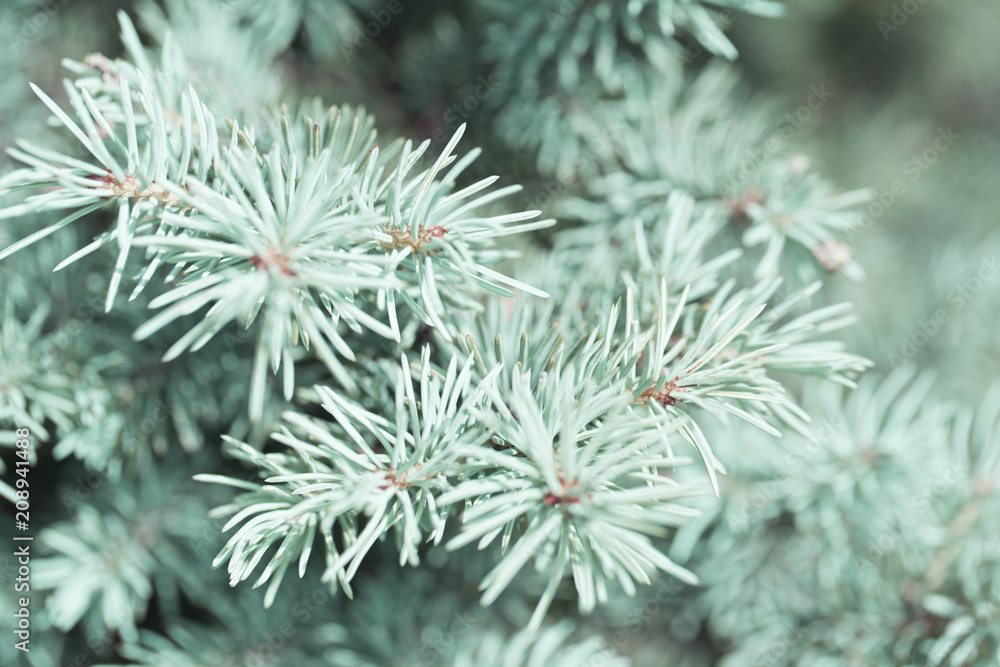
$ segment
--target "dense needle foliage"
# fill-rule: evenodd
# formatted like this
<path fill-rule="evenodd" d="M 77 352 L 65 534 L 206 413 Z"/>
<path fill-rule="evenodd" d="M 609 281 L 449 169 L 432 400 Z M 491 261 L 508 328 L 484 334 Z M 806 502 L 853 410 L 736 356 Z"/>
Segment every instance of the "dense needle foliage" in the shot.
<path fill-rule="evenodd" d="M 17 588 L 19 561 L 4 557 L 0 601 L 12 610 L 30 593 L 30 642 L 18 617 L 4 614 L 0 662 L 40 667 L 70 664 L 371 666 L 926 665 L 987 667 L 1000 661 L 1000 406 L 996 234 L 980 211 L 998 203 L 975 179 L 996 172 L 996 99 L 986 55 L 968 56 L 963 37 L 998 19 L 988 0 L 958 12 L 918 4 L 753 0 L 434 0 L 171 0 L 81 3 L 16 1 L 5 5 L 0 180 L 0 482 L 7 537 L 31 535 L 30 589 Z M 854 61 L 893 48 L 924 68 L 910 37 L 935 16 L 946 22 L 935 71 L 970 100 L 969 109 L 926 98 L 927 115 L 904 124 L 905 83 L 880 99 Z M 864 152 L 883 134 L 905 156 L 898 166 Z M 871 31 L 877 41 L 840 42 L 839 31 Z M 944 235 L 934 218 L 965 223 Z M 824 63 L 834 83 L 810 78 Z"/>

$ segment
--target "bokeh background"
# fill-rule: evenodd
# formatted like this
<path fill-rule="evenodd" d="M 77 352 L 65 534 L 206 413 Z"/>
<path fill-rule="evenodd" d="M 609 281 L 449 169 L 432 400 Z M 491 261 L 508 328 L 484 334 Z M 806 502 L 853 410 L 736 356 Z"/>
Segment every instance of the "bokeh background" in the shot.
<path fill-rule="evenodd" d="M 867 209 L 871 224 L 852 241 L 858 259 L 870 276 L 864 283 L 835 282 L 838 295 L 856 304 L 862 324 L 851 331 L 857 349 L 886 370 L 902 357 L 939 371 L 940 389 L 974 402 L 1000 374 L 998 319 L 1000 283 L 971 281 L 985 262 L 993 261 L 1000 243 L 997 134 L 1000 97 L 1000 50 L 992 37 L 1000 25 L 1000 7 L 988 1 L 934 2 L 843 1 L 789 2 L 789 14 L 778 27 L 757 18 L 742 19 L 733 27 L 745 67 L 754 84 L 777 91 L 792 108 L 812 85 L 827 83 L 835 93 L 811 122 L 803 139 L 824 170 L 842 187 L 870 187 L 879 191 L 879 205 Z M 948 321 L 926 342 L 917 333 L 942 308 Z M 933 145 L 942 130 L 958 136 L 946 151 L 936 152 Z M 891 193 L 897 180 L 906 187 L 902 194 Z"/>

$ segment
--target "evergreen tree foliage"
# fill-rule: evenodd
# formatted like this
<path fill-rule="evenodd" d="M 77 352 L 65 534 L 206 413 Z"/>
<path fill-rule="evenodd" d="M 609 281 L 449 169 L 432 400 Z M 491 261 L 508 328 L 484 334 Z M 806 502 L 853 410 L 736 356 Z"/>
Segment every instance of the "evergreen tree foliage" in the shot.
<path fill-rule="evenodd" d="M 5 4 L 0 181 L 0 481 L 8 545 L 0 575 L 3 616 L 2 665 L 398 666 L 923 665 L 984 667 L 1000 663 L 1000 399 L 995 228 L 983 211 L 997 201 L 976 179 L 996 168 L 995 89 L 988 88 L 989 58 L 969 58 L 964 37 L 997 16 L 988 0 L 961 11 L 926 5 L 756 0 L 434 0 L 154 0 L 84 3 L 16 1 Z M 860 72 L 859 58 L 883 48 L 937 73 L 975 101 L 967 108 L 924 91 L 927 116 L 905 123 L 906 89 L 876 92 L 885 71 Z M 934 65 L 918 58 L 922 24 L 936 16 L 948 27 Z M 842 34 L 862 27 L 882 41 L 844 46 Z M 900 164 L 872 154 L 872 145 L 895 145 Z"/>

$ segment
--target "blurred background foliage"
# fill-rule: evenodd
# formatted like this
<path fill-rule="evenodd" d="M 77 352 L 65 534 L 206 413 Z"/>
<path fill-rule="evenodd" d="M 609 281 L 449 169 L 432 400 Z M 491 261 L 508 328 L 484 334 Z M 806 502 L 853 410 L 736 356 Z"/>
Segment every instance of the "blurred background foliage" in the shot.
<path fill-rule="evenodd" d="M 859 261 L 870 274 L 867 283 L 832 282 L 835 296 L 853 302 L 864 325 L 845 332 L 854 351 L 866 355 L 885 371 L 902 357 L 938 371 L 942 391 L 973 403 L 1000 375 L 1000 339 L 995 328 L 1000 310 L 1000 284 L 987 279 L 974 293 L 976 272 L 1000 251 L 1000 194 L 994 184 L 1000 171 L 1000 77 L 1000 49 L 991 37 L 1000 26 L 1000 7 L 987 0 L 909 3 L 882 0 L 820 0 L 791 2 L 779 34 L 770 23 L 750 17 L 734 25 L 734 40 L 741 49 L 741 63 L 755 84 L 773 90 L 791 107 L 799 103 L 811 85 L 827 83 L 834 92 L 830 103 L 813 117 L 801 139 L 826 173 L 843 187 L 874 187 L 888 206 L 869 208 L 871 224 L 852 241 Z M 949 319 L 940 332 L 922 345 L 920 321 L 929 321 L 942 308 Z M 959 135 L 952 146 L 935 156 L 932 150 L 941 128 Z M 891 193 L 895 182 L 905 185 L 903 194 Z"/>

